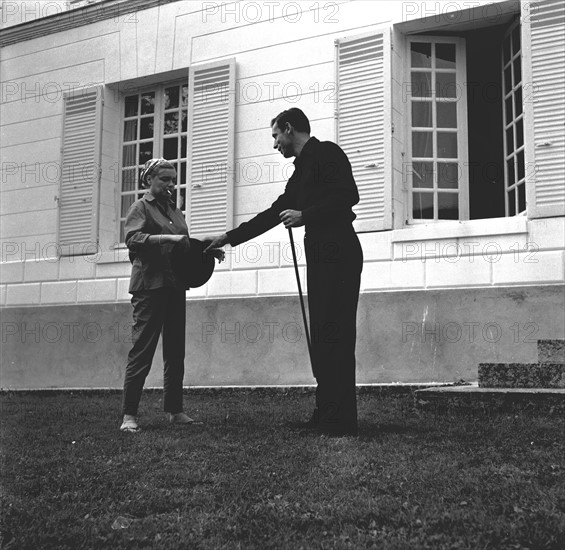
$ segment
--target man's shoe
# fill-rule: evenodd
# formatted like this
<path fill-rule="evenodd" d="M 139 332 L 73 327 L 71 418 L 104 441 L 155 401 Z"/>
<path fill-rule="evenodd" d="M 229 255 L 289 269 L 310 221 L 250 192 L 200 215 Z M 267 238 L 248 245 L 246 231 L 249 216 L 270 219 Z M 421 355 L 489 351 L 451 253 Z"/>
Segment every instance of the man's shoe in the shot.
<path fill-rule="evenodd" d="M 122 424 L 119 431 L 134 433 L 140 431 L 137 421 L 136 417 L 132 415 L 124 415 Z"/>
<path fill-rule="evenodd" d="M 326 424 L 323 423 L 318 425 L 318 432 L 322 435 L 329 437 L 335 437 L 358 436 L 358 430 L 356 426 L 345 426 L 337 424 L 338 425 Z"/>
<path fill-rule="evenodd" d="M 174 414 L 170 413 L 169 415 L 169 419 L 170 423 L 177 424 L 191 424 L 195 423 L 195 421 L 183 412 L 179 412 L 181 413 L 176 413 Z"/>
<path fill-rule="evenodd" d="M 317 408 L 315 408 L 310 419 L 304 422 L 298 422 L 290 423 L 290 427 L 295 429 L 304 430 L 316 430 L 319 425 L 319 413 Z"/>

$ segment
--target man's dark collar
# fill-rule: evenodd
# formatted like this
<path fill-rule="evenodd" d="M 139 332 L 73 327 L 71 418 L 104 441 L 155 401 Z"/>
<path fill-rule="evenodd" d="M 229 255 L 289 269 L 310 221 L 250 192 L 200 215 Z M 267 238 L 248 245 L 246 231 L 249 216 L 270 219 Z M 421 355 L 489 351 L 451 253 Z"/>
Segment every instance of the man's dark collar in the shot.
<path fill-rule="evenodd" d="M 299 156 L 295 157 L 294 163 L 295 165 L 300 162 L 309 155 L 317 144 L 320 143 L 316 137 L 312 136 L 304 145 L 301 151 Z"/>

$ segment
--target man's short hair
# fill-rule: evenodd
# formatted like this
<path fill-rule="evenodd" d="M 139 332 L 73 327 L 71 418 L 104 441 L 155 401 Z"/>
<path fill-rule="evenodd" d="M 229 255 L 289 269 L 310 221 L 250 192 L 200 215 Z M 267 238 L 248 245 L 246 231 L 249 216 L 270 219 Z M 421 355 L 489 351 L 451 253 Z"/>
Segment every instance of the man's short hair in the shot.
<path fill-rule="evenodd" d="M 295 108 L 291 108 L 280 113 L 274 118 L 271 121 L 271 127 L 276 123 L 280 130 L 284 131 L 287 123 L 289 123 L 296 131 L 310 134 L 311 130 L 309 120 L 302 110 Z"/>

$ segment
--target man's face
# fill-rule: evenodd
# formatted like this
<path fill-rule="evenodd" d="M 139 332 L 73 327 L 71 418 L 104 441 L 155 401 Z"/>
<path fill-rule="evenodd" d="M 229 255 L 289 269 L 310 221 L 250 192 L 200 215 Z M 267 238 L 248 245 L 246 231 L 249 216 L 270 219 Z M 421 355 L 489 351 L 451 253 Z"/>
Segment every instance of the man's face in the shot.
<path fill-rule="evenodd" d="M 167 196 L 171 196 L 175 185 L 177 176 L 176 171 L 172 168 L 157 168 L 153 174 L 149 176 L 151 194 L 156 197 Z"/>
<path fill-rule="evenodd" d="M 279 151 L 285 158 L 295 156 L 294 149 L 294 144 L 290 134 L 285 131 L 281 131 L 276 122 L 272 127 L 272 135 L 274 142 L 273 147 Z"/>

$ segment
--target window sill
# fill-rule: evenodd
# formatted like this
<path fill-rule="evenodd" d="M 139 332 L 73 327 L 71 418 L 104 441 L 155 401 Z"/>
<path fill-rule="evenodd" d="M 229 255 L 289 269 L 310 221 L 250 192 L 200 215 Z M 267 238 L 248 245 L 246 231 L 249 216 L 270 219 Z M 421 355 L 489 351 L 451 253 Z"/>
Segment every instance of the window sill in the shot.
<path fill-rule="evenodd" d="M 528 220 L 525 216 L 514 216 L 516 217 L 486 219 L 463 221 L 450 221 L 420 224 L 392 231 L 392 242 L 401 242 L 446 239 L 464 237 L 468 237 L 491 236 L 513 234 L 523 234 L 528 232 L 527 224 Z"/>

